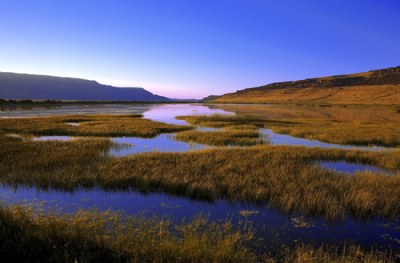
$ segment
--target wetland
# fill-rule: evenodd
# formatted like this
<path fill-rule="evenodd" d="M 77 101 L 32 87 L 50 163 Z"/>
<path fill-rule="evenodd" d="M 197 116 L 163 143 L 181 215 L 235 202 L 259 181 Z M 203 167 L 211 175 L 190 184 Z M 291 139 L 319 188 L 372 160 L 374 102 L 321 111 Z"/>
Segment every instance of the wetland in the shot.
<path fill-rule="evenodd" d="M 48 108 L 2 108 L 0 123 L 0 196 L 2 204 L 1 220 L 8 223 L 2 234 L 12 236 L 11 230 L 19 229 L 20 245 L 28 246 L 39 239 L 38 246 L 49 254 L 47 240 L 54 238 L 60 246 L 55 253 L 62 253 L 64 242 L 71 242 L 70 257 L 93 262 L 103 256 L 111 261 L 200 261 L 230 262 L 257 261 L 299 261 L 316 257 L 328 261 L 333 258 L 351 259 L 355 262 L 360 261 L 398 260 L 400 251 L 400 115 L 390 107 L 332 106 L 328 107 L 287 105 L 141 104 L 135 105 L 72 105 Z M 82 250 L 78 244 L 90 244 Z M 69 230 L 63 230 L 64 225 L 70 225 Z M 89 224 L 78 225 L 81 220 Z"/>

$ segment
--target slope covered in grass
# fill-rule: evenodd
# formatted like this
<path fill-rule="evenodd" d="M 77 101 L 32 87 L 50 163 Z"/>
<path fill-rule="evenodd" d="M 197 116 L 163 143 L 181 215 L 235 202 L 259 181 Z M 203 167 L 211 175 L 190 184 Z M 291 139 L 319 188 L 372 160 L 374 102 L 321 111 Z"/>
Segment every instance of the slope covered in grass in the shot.
<path fill-rule="evenodd" d="M 216 98 L 210 101 L 221 103 L 281 103 L 334 104 L 400 104 L 400 67 L 396 67 L 355 74 L 334 76 L 308 79 L 305 80 L 274 83 L 260 87 L 250 88 L 227 94 Z"/>

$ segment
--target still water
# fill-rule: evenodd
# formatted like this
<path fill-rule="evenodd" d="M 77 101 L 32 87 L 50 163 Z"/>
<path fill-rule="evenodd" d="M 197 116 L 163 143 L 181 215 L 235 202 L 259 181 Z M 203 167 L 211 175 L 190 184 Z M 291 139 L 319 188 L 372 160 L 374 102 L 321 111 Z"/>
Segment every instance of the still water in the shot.
<path fill-rule="evenodd" d="M 235 224 L 247 220 L 253 222 L 257 231 L 257 237 L 262 245 L 266 247 L 279 247 L 283 245 L 290 246 L 298 242 L 325 243 L 332 244 L 345 242 L 349 243 L 354 242 L 368 248 L 375 245 L 385 248 L 400 250 L 400 222 L 396 220 L 388 220 L 377 218 L 362 222 L 350 218 L 337 222 L 327 222 L 324 218 L 316 217 L 306 217 L 298 213 L 287 215 L 263 205 L 258 205 L 220 200 L 213 202 L 198 201 L 159 193 L 144 194 L 133 191 L 110 192 L 99 189 L 83 189 L 72 192 L 50 191 L 39 190 L 32 188 L 14 188 L 4 185 L 0 189 L 0 200 L 6 204 L 33 204 L 42 206 L 51 210 L 55 209 L 64 212 L 72 212 L 81 208 L 85 209 L 94 207 L 100 210 L 114 209 L 129 214 L 143 213 L 149 216 L 153 215 L 168 216 L 177 221 L 203 213 L 213 220 L 224 220 L 230 217 Z M 2 117 L 46 116 L 51 115 L 93 113 L 113 113 L 142 114 L 144 118 L 173 124 L 188 125 L 184 120 L 176 120 L 175 116 L 188 115 L 221 114 L 235 114 L 234 107 L 226 106 L 222 109 L 198 104 L 154 104 L 142 105 L 117 105 L 67 106 L 47 108 L 20 108 L 13 110 L 6 110 L 1 113 Z M 162 134 L 154 138 L 120 137 L 111 139 L 120 146 L 112 149 L 110 154 L 114 156 L 123 156 L 143 152 L 157 151 L 176 152 L 202 149 L 208 146 L 199 144 L 176 141 L 173 134 Z M 261 129 L 262 136 L 268 136 L 270 143 L 274 145 L 293 145 L 300 146 L 351 149 L 355 148 L 378 151 L 384 149 L 379 147 L 357 147 L 350 145 L 339 145 L 293 137 L 288 135 L 277 134 L 268 129 Z M 373 172 L 382 172 L 376 167 L 345 163 L 340 162 L 320 162 L 321 166 L 327 169 L 334 169 L 341 172 L 352 173 L 357 170 L 367 169 Z M 43 136 L 34 140 L 68 140 L 73 138 L 66 136 Z M 213 128 L 196 127 L 200 131 L 217 131 Z M 242 106 L 243 111 L 247 106 Z"/>
<path fill-rule="evenodd" d="M 108 209 L 119 210 L 130 215 L 143 214 L 150 217 L 154 215 L 169 217 L 179 223 L 183 218 L 190 219 L 202 213 L 212 220 L 225 220 L 229 217 L 235 225 L 246 220 L 252 222 L 256 228 L 256 237 L 261 245 L 268 248 L 278 248 L 284 245 L 290 246 L 298 242 L 308 242 L 320 244 L 338 244 L 344 241 L 349 243 L 354 242 L 368 248 L 372 245 L 384 248 L 400 249 L 400 230 L 398 221 L 378 219 L 362 222 L 349 218 L 339 222 L 333 223 L 326 222 L 323 218 L 313 217 L 305 217 L 300 214 L 286 215 L 268 207 L 242 203 L 233 203 L 221 200 L 213 202 L 198 201 L 157 193 L 144 194 L 133 191 L 129 192 L 110 192 L 97 189 L 93 190 L 80 190 L 69 193 L 57 191 L 41 191 L 31 188 L 20 188 L 14 189 L 4 186 L 0 186 L 1 202 L 8 204 L 33 204 L 47 209 L 65 212 L 71 212 L 81 209 L 96 208 L 103 211 Z"/>
<path fill-rule="evenodd" d="M 184 152 L 192 150 L 197 150 L 206 148 L 208 146 L 201 144 L 184 142 L 175 140 L 173 134 L 162 134 L 152 138 L 126 137 L 115 137 L 111 140 L 119 146 L 115 147 L 112 147 L 110 151 L 110 156 L 125 156 L 138 153 L 147 152 Z"/>
<path fill-rule="evenodd" d="M 390 171 L 385 169 L 370 165 L 358 163 L 353 163 L 343 160 L 339 161 L 323 161 L 319 162 L 319 166 L 326 169 L 349 174 L 354 174 L 358 172 L 367 172 L 378 173 L 388 175 L 395 175 L 394 171 Z"/>

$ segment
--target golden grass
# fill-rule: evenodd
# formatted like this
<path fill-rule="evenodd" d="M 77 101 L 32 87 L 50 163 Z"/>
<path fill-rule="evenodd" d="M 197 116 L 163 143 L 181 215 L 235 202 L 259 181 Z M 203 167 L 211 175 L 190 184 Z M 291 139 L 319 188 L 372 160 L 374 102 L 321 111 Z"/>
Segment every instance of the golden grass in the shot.
<path fill-rule="evenodd" d="M 10 207 L 0 207 L 0 261 L 5 262 L 299 262 L 327 262 L 395 262 L 396 258 L 389 251 L 365 250 L 356 245 L 339 247 L 317 246 L 300 244 L 294 248 L 287 248 L 261 252 L 256 252 L 257 246 L 249 247 L 254 237 L 254 229 L 248 224 L 243 224 L 239 227 L 234 227 L 230 221 L 212 222 L 202 215 L 177 224 L 166 218 L 135 216 L 127 216 L 117 212 L 111 211 L 100 212 L 95 210 L 81 210 L 72 214 L 46 213 L 34 210 L 28 207 L 14 206 Z"/>
<path fill-rule="evenodd" d="M 245 129 L 255 129 L 258 127 L 262 127 L 265 119 L 251 117 L 247 116 L 246 117 L 242 116 L 228 115 L 221 115 L 215 114 L 217 115 L 209 115 L 203 116 L 205 115 L 187 116 L 177 116 L 176 119 L 184 120 L 189 123 L 193 125 L 198 125 L 202 126 L 219 128 L 226 127 L 239 127 L 239 129 L 245 127 Z"/>
<path fill-rule="evenodd" d="M 210 131 L 209 132 L 197 131 L 187 131 L 178 133 L 175 137 L 175 139 L 188 142 L 194 142 L 202 144 L 212 145 L 217 146 L 227 146 L 225 145 L 234 146 L 250 146 L 259 144 L 263 144 L 266 142 L 260 136 L 259 131 L 239 129 L 241 130 Z"/>
<path fill-rule="evenodd" d="M 106 169 L 103 184 L 117 188 L 126 185 L 132 185 L 144 191 L 163 191 L 169 193 L 213 200 L 221 198 L 225 199 L 265 203 L 284 212 L 300 211 L 310 215 L 321 215 L 331 219 L 351 215 L 361 218 L 379 216 L 398 217 L 400 209 L 400 177 L 374 174 L 374 173 L 360 173 L 355 176 L 347 176 L 324 170 L 319 168 L 313 164 L 315 160 L 341 160 L 356 161 L 375 164 L 389 168 L 399 169 L 398 165 L 400 156 L 399 152 L 383 154 L 379 153 L 368 153 L 286 147 L 257 147 L 259 148 L 237 149 L 205 150 L 200 152 L 177 154 L 158 153 L 144 154 L 122 159 L 114 159 Z"/>
<path fill-rule="evenodd" d="M 99 187 L 112 190 L 127 190 L 133 188 L 146 192 L 157 191 L 209 200 L 224 199 L 265 203 L 284 212 L 300 211 L 308 215 L 322 215 L 329 219 L 342 218 L 350 215 L 361 218 L 381 216 L 388 217 L 400 217 L 400 176 L 392 176 L 367 172 L 349 176 L 322 169 L 314 164 L 317 160 L 344 160 L 370 164 L 396 171 L 400 171 L 400 151 L 380 152 L 367 152 L 321 149 L 315 148 L 258 146 L 246 148 L 238 148 L 212 149 L 195 152 L 181 153 L 146 153 L 124 158 L 111 158 L 106 153 L 112 144 L 107 140 L 79 140 L 68 142 L 38 142 L 13 140 L 1 142 L 0 155 L 0 182 L 15 186 L 33 186 L 43 189 L 52 188 L 72 191 L 80 187 Z"/>
<path fill-rule="evenodd" d="M 3 133 L 23 133 L 33 135 L 58 135 L 81 136 L 128 136 L 153 137 L 162 133 L 174 132 L 187 130 L 192 128 L 186 126 L 170 125 L 141 118 L 141 115 L 72 115 L 68 116 L 42 117 L 24 118 L 0 119 L 0 131 Z M 74 122 L 79 123 L 78 127 L 67 124 L 70 122 Z"/>
<path fill-rule="evenodd" d="M 214 105 L 210 104 L 209 107 L 216 108 L 235 113 L 239 116 L 253 118 L 279 120 L 286 119 L 293 120 L 300 119 L 319 120 L 344 123 L 350 123 L 354 122 L 380 124 L 389 123 L 395 123 L 400 124 L 400 114 L 397 112 L 400 108 L 387 106 L 370 106 L 332 105 L 308 105 L 300 104 L 296 105 L 292 104 L 283 104 L 265 105 L 249 104 L 245 105 L 237 104 L 224 104 Z"/>
<path fill-rule="evenodd" d="M 400 85 L 376 85 L 374 86 L 362 86 L 336 87 L 314 88 L 316 87 L 300 88 L 278 88 L 250 89 L 234 93 L 227 94 L 212 101 L 218 103 L 293 103 L 316 104 L 326 103 L 327 104 L 357 104 L 380 105 L 398 105 L 400 101 Z"/>
<path fill-rule="evenodd" d="M 299 117 L 303 115 L 295 112 L 300 106 L 291 110 L 295 113 L 283 115 L 280 109 L 276 115 L 272 114 L 274 107 L 263 107 L 263 111 L 251 110 L 240 111 L 240 107 L 236 113 L 240 115 L 228 116 L 224 115 L 204 116 L 183 116 L 178 118 L 183 119 L 192 124 L 213 127 L 223 127 L 233 129 L 236 127 L 250 125 L 255 127 L 264 127 L 272 129 L 275 133 L 290 134 L 291 136 L 318 140 L 330 143 L 357 145 L 376 145 L 390 147 L 395 147 L 400 146 L 400 119 L 397 115 L 393 117 L 393 113 L 389 109 L 383 110 L 388 115 L 383 115 L 376 119 L 377 115 L 371 113 L 370 118 L 363 121 L 355 121 L 356 117 L 352 119 L 348 116 L 345 121 L 343 117 L 332 117 L 328 115 L 321 119 L 309 117 L 307 119 Z M 200 138 L 203 134 L 194 134 Z M 187 136 L 183 139 L 188 140 Z M 342 114 L 346 114 L 345 110 Z M 337 120 L 342 118 L 342 121 Z"/>
<path fill-rule="evenodd" d="M 340 123 L 328 121 L 302 119 L 304 120 L 291 120 L 290 123 L 286 120 L 282 120 L 282 123 L 276 121 L 270 122 L 266 121 L 265 127 L 272 129 L 275 133 L 288 134 L 292 136 L 310 139 L 314 139 L 330 143 L 354 145 L 375 145 L 389 147 L 395 147 L 400 146 L 400 125 L 396 123 L 375 124 L 355 122 L 351 123 Z"/>
<path fill-rule="evenodd" d="M 341 248 L 336 247 L 322 246 L 316 247 L 316 246 L 300 244 L 292 253 L 287 253 L 283 257 L 282 262 L 311 263 L 355 263 L 359 262 L 368 263 L 392 263 L 396 262 L 396 257 L 389 252 L 373 250 L 365 250 L 356 245 L 344 246 Z"/>
<path fill-rule="evenodd" d="M 260 144 L 264 144 L 268 142 L 264 137 L 260 135 L 258 128 L 263 126 L 263 120 L 256 118 L 245 118 L 237 116 L 223 115 L 217 115 L 205 116 L 199 115 L 201 116 L 178 116 L 177 119 L 185 120 L 187 122 L 193 125 L 197 125 L 216 128 L 224 128 L 219 131 L 196 131 L 196 130 L 181 132 L 177 134 L 175 138 L 178 140 L 189 142 L 193 142 L 217 146 L 251 146 Z"/>
<path fill-rule="evenodd" d="M 31 210 L 18 207 L 0 208 L 0 259 L 4 262 L 255 262 L 256 254 L 245 247 L 244 243 L 252 240 L 253 230 L 248 226 L 235 230 L 229 220 L 221 223 L 211 222 L 202 216 L 176 224 L 166 218 L 146 218 L 142 216 L 125 216 L 113 211 L 99 212 L 94 210 L 90 211 L 79 211 L 74 214 L 35 214 Z"/>

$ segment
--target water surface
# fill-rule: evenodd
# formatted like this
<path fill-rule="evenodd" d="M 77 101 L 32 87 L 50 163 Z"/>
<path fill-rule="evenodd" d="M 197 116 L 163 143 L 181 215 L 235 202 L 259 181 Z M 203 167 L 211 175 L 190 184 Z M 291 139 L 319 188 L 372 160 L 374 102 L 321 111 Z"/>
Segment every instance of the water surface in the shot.
<path fill-rule="evenodd" d="M 74 139 L 79 137 L 67 136 L 39 136 L 32 139 L 35 141 L 68 141 Z"/>
<path fill-rule="evenodd" d="M 118 137 L 112 138 L 113 142 L 120 145 L 116 147 L 113 147 L 110 151 L 110 156 L 120 156 L 118 157 L 134 154 L 145 152 L 186 152 L 186 151 L 203 149 L 207 147 L 206 145 L 196 143 L 184 142 L 175 140 L 173 134 L 162 134 L 152 138 L 126 137 Z"/>
<path fill-rule="evenodd" d="M 347 149 L 357 149 L 362 150 L 377 151 L 382 150 L 389 149 L 391 148 L 376 146 L 366 146 L 350 145 L 346 145 L 330 143 L 323 142 L 318 140 L 314 140 L 295 137 L 291 136 L 292 135 L 274 133 L 271 129 L 260 129 L 263 134 L 269 137 L 270 144 L 275 145 L 287 145 L 294 146 L 317 147 L 324 148 Z"/>
<path fill-rule="evenodd" d="M 317 164 L 321 167 L 330 170 L 338 171 L 343 173 L 354 174 L 358 172 L 365 172 L 382 173 L 388 175 L 392 175 L 396 174 L 392 171 L 378 167 L 370 165 L 358 163 L 354 163 L 343 160 L 339 161 L 321 161 Z"/>
<path fill-rule="evenodd" d="M 148 111 L 144 112 L 144 118 L 152 120 L 166 123 L 170 124 L 183 125 L 188 125 L 187 121 L 181 120 L 177 120 L 176 117 L 179 116 L 207 115 L 220 114 L 228 114 L 230 115 L 235 113 L 226 111 L 219 109 L 213 109 L 209 107 L 201 105 L 195 104 L 166 104 L 164 105 L 160 105 L 153 107 Z"/>
<path fill-rule="evenodd" d="M 361 222 L 351 218 L 331 224 L 322 218 L 316 217 L 307 218 L 300 214 L 285 215 L 276 210 L 261 206 L 237 202 L 233 203 L 221 200 L 211 203 L 170 196 L 165 194 L 153 193 L 146 195 L 134 191 L 126 192 L 107 192 L 99 189 L 89 190 L 80 190 L 70 193 L 55 191 L 43 191 L 32 188 L 20 188 L 16 189 L 6 186 L 0 186 L 0 200 L 6 204 L 20 204 L 31 203 L 40 204 L 49 209 L 60 209 L 64 212 L 73 212 L 80 208 L 86 209 L 92 207 L 102 210 L 112 209 L 119 210 L 132 215 L 143 212 L 147 215 L 171 216 L 178 221 L 184 218 L 190 218 L 202 212 L 207 215 L 213 220 L 224 220 L 229 216 L 237 225 L 244 220 L 253 221 L 257 229 L 257 236 L 264 246 L 279 248 L 283 245 L 289 245 L 299 241 L 314 243 L 348 243 L 355 242 L 369 249 L 372 245 L 377 244 L 386 250 L 392 248 L 400 250 L 400 224 L 398 220 L 386 220 L 377 218 L 366 222 Z M 175 116 L 186 115 L 225 114 L 232 114 L 236 106 L 223 105 L 224 110 L 217 108 L 221 106 L 208 107 L 200 104 L 156 104 L 114 105 L 83 105 L 52 107 L 15 108 L 1 113 L 2 117 L 17 117 L 57 115 L 90 113 L 125 114 L 143 114 L 145 118 L 172 124 L 188 125 L 184 120 L 175 120 Z M 208 146 L 199 144 L 182 142 L 174 140 L 174 135 L 162 134 L 154 138 L 123 137 L 111 139 L 122 147 L 112 148 L 110 154 L 114 156 L 121 156 L 143 152 L 154 151 L 173 151 L 177 152 L 202 149 Z M 313 147 L 348 149 L 377 150 L 386 149 L 383 147 L 366 147 L 334 144 L 294 137 L 289 135 L 277 134 L 268 129 L 261 129 L 261 136 L 267 136 L 272 145 L 291 145 Z M 365 169 L 354 164 L 334 163 L 325 162 L 320 164 L 328 169 L 333 168 L 343 172 L 350 173 L 356 169 Z M 34 140 L 68 140 L 75 137 L 63 136 L 41 136 Z M 271 107 L 263 106 L 260 111 L 256 109 L 261 117 L 269 117 Z M 285 108 L 274 114 L 279 114 L 285 117 L 291 109 Z M 217 131 L 213 128 L 195 127 L 202 131 Z M 323 109 L 317 109 L 318 116 L 323 116 Z M 243 111 L 254 106 L 240 106 Z M 314 117 L 314 110 L 306 113 Z M 374 171 L 377 167 L 366 167 Z M 343 119 L 351 115 L 345 113 Z"/>
<path fill-rule="evenodd" d="M 160 104 L 97 104 L 95 105 L 64 105 L 60 106 L 56 105 L 52 106 L 34 106 L 30 107 L 26 106 L 10 107 L 3 107 L 0 113 L 0 117 L 14 118 L 17 117 L 27 117 L 50 116 L 62 115 L 85 114 L 142 114 L 150 109 L 155 106 Z"/>
<path fill-rule="evenodd" d="M 7 204 L 32 204 L 51 210 L 58 210 L 62 212 L 73 212 L 79 209 L 98 208 L 101 212 L 110 209 L 119 210 L 127 214 L 134 215 L 143 214 L 149 217 L 156 215 L 162 217 L 168 216 L 177 222 L 195 217 L 201 213 L 208 216 L 210 220 L 221 221 L 230 218 L 236 226 L 246 221 L 252 222 L 256 228 L 256 236 L 262 246 L 269 248 L 279 248 L 283 245 L 289 246 L 296 245 L 294 241 L 321 244 L 339 244 L 346 241 L 348 243 L 355 242 L 368 249 L 373 245 L 377 245 L 382 248 L 389 249 L 400 249 L 400 243 L 395 239 L 400 239 L 399 221 L 376 219 L 364 222 L 349 218 L 342 222 L 328 223 L 322 218 L 314 217 L 306 217 L 298 213 L 287 215 L 283 214 L 276 210 L 252 204 L 240 203 L 232 203 L 221 200 L 213 202 L 198 201 L 157 193 L 145 194 L 132 191 L 128 192 L 107 192 L 99 189 L 89 190 L 79 190 L 72 193 L 57 191 L 39 191 L 32 188 L 19 188 L 15 189 L 5 186 L 0 186 L 0 200 Z"/>

